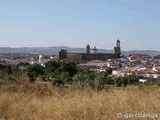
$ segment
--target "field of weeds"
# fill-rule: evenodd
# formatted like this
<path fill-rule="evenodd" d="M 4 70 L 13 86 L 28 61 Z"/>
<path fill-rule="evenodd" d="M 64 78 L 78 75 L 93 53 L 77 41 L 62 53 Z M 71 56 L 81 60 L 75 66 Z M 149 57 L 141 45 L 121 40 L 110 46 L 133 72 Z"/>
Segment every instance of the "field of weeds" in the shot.
<path fill-rule="evenodd" d="M 160 87 L 156 86 L 157 85 L 151 86 L 145 86 L 141 85 L 124 87 L 109 87 L 99 92 L 92 90 L 87 89 L 85 90 L 81 90 L 70 88 L 61 88 L 53 87 L 50 83 L 38 82 L 32 84 L 27 81 L 23 81 L 21 82 L 7 83 L 0 86 L 0 119 L 17 120 L 76 120 L 117 120 L 117 113 L 128 114 L 141 114 L 139 113 L 148 114 L 160 114 Z M 135 120 L 135 118 L 130 118 L 130 120 Z M 126 117 L 122 116 L 122 120 Z"/>

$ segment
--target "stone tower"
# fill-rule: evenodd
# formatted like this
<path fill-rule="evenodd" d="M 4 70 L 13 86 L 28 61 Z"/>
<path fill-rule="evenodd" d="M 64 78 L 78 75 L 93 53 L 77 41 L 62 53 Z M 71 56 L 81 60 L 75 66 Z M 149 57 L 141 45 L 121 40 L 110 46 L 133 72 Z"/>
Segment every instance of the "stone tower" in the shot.
<path fill-rule="evenodd" d="M 114 47 L 115 54 L 116 58 L 120 58 L 121 52 L 120 44 L 120 40 L 118 39 L 116 42 L 116 47 Z"/>
<path fill-rule="evenodd" d="M 89 54 L 90 54 L 90 47 L 89 43 L 86 47 L 86 53 Z"/>
<path fill-rule="evenodd" d="M 59 59 L 62 60 L 67 58 L 67 50 L 63 49 L 62 48 L 60 52 L 59 50 Z"/>

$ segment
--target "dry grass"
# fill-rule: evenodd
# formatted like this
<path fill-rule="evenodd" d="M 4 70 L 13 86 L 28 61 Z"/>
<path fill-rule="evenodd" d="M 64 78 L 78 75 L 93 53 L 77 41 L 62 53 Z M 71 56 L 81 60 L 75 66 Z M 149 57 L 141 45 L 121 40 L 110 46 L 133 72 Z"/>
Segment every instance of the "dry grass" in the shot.
<path fill-rule="evenodd" d="M 1 86 L 0 91 L 0 119 L 19 120 L 78 120 L 117 120 L 117 113 L 151 113 L 160 114 L 160 88 L 157 86 L 147 86 L 143 87 L 135 86 L 130 86 L 125 88 L 121 88 L 113 87 L 103 91 L 97 93 L 97 92 L 89 90 L 86 91 L 69 89 L 70 88 L 58 88 L 52 87 L 52 85 L 48 83 L 40 83 L 31 84 L 26 81 L 19 83 L 13 83 Z"/>

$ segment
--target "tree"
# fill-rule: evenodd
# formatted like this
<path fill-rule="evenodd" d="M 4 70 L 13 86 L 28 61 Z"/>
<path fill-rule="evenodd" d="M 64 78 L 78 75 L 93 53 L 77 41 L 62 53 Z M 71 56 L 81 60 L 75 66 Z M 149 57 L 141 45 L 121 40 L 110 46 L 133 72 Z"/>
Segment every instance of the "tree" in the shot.
<path fill-rule="evenodd" d="M 7 65 L 6 68 L 6 70 L 5 70 L 8 75 L 12 74 L 12 69 L 11 65 Z"/>
<path fill-rule="evenodd" d="M 55 61 L 50 61 L 46 63 L 45 66 L 45 72 L 49 73 L 53 73 L 60 65 L 61 64 Z"/>
<path fill-rule="evenodd" d="M 106 79 L 104 75 L 105 74 L 99 74 L 95 77 L 94 82 L 94 86 L 97 92 L 98 92 L 98 91 L 103 89 L 105 85 L 105 79 Z"/>
<path fill-rule="evenodd" d="M 84 74 L 79 72 L 80 73 L 78 73 L 74 76 L 73 77 L 73 81 L 72 85 L 75 87 L 77 87 L 81 89 L 83 89 L 87 87 L 94 87 L 93 80 L 90 79 L 90 77 Z"/>
<path fill-rule="evenodd" d="M 91 72 L 89 68 L 85 66 L 79 66 L 78 68 L 78 72 L 85 74 L 90 74 Z"/>
<path fill-rule="evenodd" d="M 36 65 L 31 65 L 27 66 L 26 70 L 27 74 L 27 76 L 28 76 L 30 81 L 33 82 L 34 82 L 36 78 L 40 75 L 43 75 L 44 73 L 43 67 L 39 65 L 35 64 Z"/>
<path fill-rule="evenodd" d="M 113 70 L 113 69 L 109 67 L 109 68 L 106 69 L 106 73 L 109 75 L 111 75 Z"/>
<path fill-rule="evenodd" d="M 107 76 L 107 78 L 105 80 L 105 84 L 114 84 L 114 82 L 112 78 Z"/>
<path fill-rule="evenodd" d="M 119 78 L 115 77 L 114 79 L 113 77 L 114 83 L 114 85 L 119 86 L 117 87 L 122 86 L 122 80 L 119 76 Z"/>
<path fill-rule="evenodd" d="M 19 66 L 14 66 L 13 69 L 13 75 L 15 79 L 19 80 L 21 75 L 24 74 L 21 72 L 23 71 L 19 69 Z"/>
<path fill-rule="evenodd" d="M 66 64 L 66 71 L 64 72 L 68 72 L 71 77 L 75 75 L 76 74 L 78 70 L 77 71 L 77 67 L 76 63 L 72 62 L 70 62 Z"/>
<path fill-rule="evenodd" d="M 0 64 L 0 70 L 2 70 L 6 69 L 6 65 Z"/>

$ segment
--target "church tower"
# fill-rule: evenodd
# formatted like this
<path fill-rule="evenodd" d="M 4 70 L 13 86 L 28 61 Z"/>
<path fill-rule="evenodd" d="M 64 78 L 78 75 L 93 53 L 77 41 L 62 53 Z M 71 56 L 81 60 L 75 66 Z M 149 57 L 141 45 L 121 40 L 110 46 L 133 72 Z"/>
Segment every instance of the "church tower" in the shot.
<path fill-rule="evenodd" d="M 90 54 L 90 47 L 89 43 L 86 47 L 86 53 L 89 54 Z"/>
<path fill-rule="evenodd" d="M 116 47 L 114 47 L 115 54 L 116 58 L 120 58 L 121 52 L 120 44 L 120 40 L 118 39 L 116 42 Z"/>

